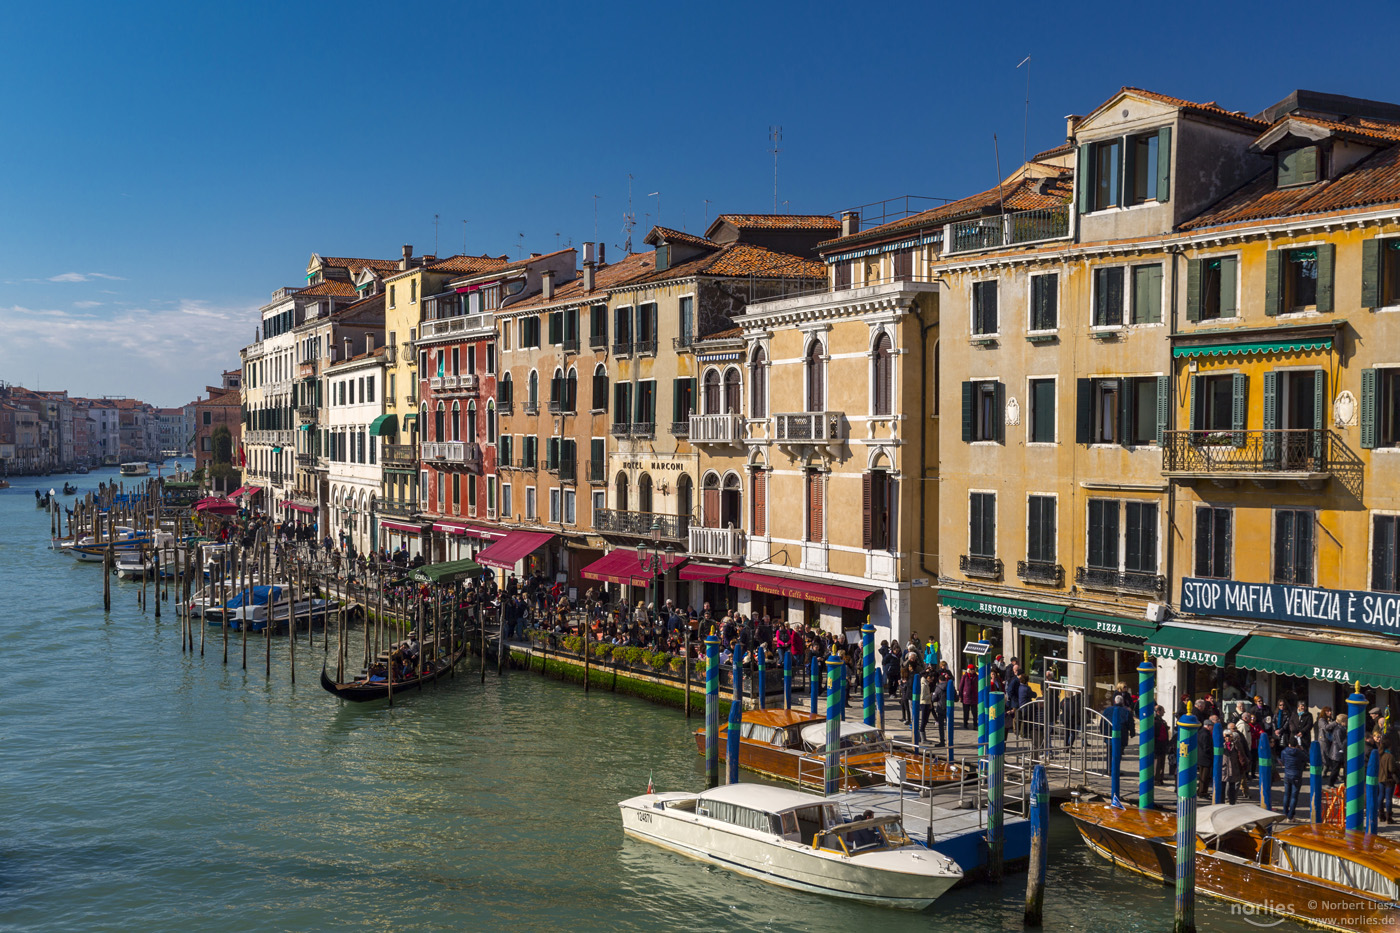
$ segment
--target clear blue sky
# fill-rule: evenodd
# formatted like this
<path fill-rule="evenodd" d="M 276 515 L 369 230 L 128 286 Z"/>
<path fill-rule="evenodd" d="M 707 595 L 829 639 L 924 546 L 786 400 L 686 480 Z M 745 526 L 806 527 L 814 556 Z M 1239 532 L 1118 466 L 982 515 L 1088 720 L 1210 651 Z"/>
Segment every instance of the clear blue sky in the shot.
<path fill-rule="evenodd" d="M 1003 173 L 1019 164 L 1027 73 L 1016 64 L 1031 54 L 1030 153 L 1063 141 L 1065 113 L 1089 111 L 1124 84 L 1254 112 L 1302 87 L 1400 102 L 1393 41 L 1400 18 L 1395 3 L 1359 2 L 1286 11 L 1265 3 L 1083 4 L 1006 3 L 402 4 L 337 3 L 137 4 L 14 4 L 6 9 L 0 88 L 0 380 L 91 395 L 127 393 L 164 406 L 184 403 L 236 361 L 271 290 L 300 282 L 309 254 L 394 257 L 404 242 L 431 253 L 439 214 L 438 251 L 508 254 L 594 239 L 595 198 L 598 235 L 617 256 L 631 172 L 637 248 L 649 222 L 701 231 L 707 212 L 772 210 L 773 168 L 767 129 L 781 124 L 780 210 L 824 213 L 906 193 L 956 198 L 996 182 L 992 135 L 999 134 Z"/>

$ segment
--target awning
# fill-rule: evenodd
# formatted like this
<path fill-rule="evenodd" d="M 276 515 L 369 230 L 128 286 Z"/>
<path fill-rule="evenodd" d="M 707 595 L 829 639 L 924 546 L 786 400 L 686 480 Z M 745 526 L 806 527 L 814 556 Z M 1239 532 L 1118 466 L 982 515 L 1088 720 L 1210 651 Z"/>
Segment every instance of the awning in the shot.
<path fill-rule="evenodd" d="M 725 582 L 730 572 L 736 569 L 733 565 L 722 565 L 692 561 L 687 562 L 679 571 L 678 575 L 681 580 L 718 583 Z"/>
<path fill-rule="evenodd" d="M 646 586 L 654 582 L 656 575 L 641 567 L 636 550 L 624 548 L 617 548 L 583 569 L 582 574 L 585 578 L 627 585 Z M 687 560 L 687 554 L 676 554 L 663 561 L 667 571 Z"/>
<path fill-rule="evenodd" d="M 468 559 L 461 559 L 422 566 L 410 572 L 407 579 L 420 583 L 439 583 L 452 582 L 470 576 L 480 575 L 484 569 L 475 561 Z"/>
<path fill-rule="evenodd" d="M 1066 606 L 960 592 L 946 589 L 940 591 L 939 599 L 942 604 L 964 613 L 970 613 L 998 620 L 1005 618 L 1018 619 L 1065 626 Z"/>
<path fill-rule="evenodd" d="M 784 576 L 748 570 L 739 570 L 729 575 L 729 583 L 734 586 L 754 591 L 792 598 L 796 598 L 853 609 L 865 608 L 867 601 L 878 590 L 827 583 L 795 576 Z"/>
<path fill-rule="evenodd" d="M 386 519 L 382 519 L 380 523 L 382 527 L 397 531 L 413 534 L 421 534 L 422 527 L 419 525 Z"/>
<path fill-rule="evenodd" d="M 556 537 L 554 534 L 545 532 L 508 531 L 502 537 L 495 540 L 477 554 L 477 559 L 484 565 L 501 569 L 511 569 L 522 559 Z"/>
<path fill-rule="evenodd" d="M 1165 625 L 1147 639 L 1146 648 L 1151 656 L 1197 664 L 1206 664 L 1217 667 L 1226 667 L 1230 660 L 1229 656 L 1246 636 L 1246 632 L 1220 631 L 1177 625 Z"/>
<path fill-rule="evenodd" d="M 243 495 L 254 495 L 262 492 L 259 487 L 253 486 L 240 486 L 230 494 L 230 498 L 236 498 Z"/>
<path fill-rule="evenodd" d="M 397 417 L 392 414 L 382 414 L 373 420 L 369 429 L 370 436 L 395 436 L 398 430 Z"/>
<path fill-rule="evenodd" d="M 1334 339 L 1329 336 L 1309 339 L 1264 341 L 1240 343 L 1186 346 L 1178 346 L 1173 349 L 1173 356 L 1177 358 L 1205 356 L 1222 356 L 1260 354 L 1272 354 L 1332 349 Z"/>
<path fill-rule="evenodd" d="M 230 500 L 218 497 L 207 497 L 196 502 L 193 507 L 195 511 L 226 515 L 234 514 L 239 511 L 239 506 Z"/>
<path fill-rule="evenodd" d="M 1367 686 L 1390 689 L 1400 689 L 1400 653 L 1367 647 L 1335 642 L 1323 642 L 1255 634 L 1246 639 L 1236 652 L 1235 665 L 1241 668 L 1309 679 L 1348 683 L 1358 681 Z"/>
<path fill-rule="evenodd" d="M 1157 631 L 1156 625 L 1143 619 L 1133 619 L 1078 610 L 1071 610 L 1066 614 L 1065 621 L 1067 626 L 1105 635 L 1139 639 L 1146 639 Z"/>
<path fill-rule="evenodd" d="M 478 526 L 449 522 L 436 522 L 432 525 L 434 530 L 449 534 L 471 537 L 480 539 L 487 537 L 486 530 Z"/>
<path fill-rule="evenodd" d="M 417 414 L 406 414 L 403 417 L 403 421 L 406 428 L 408 424 L 417 420 Z"/>
<path fill-rule="evenodd" d="M 312 514 L 316 511 L 315 507 L 306 505 L 290 500 L 283 500 L 280 504 L 280 506 L 307 514 Z"/>
<path fill-rule="evenodd" d="M 308 423 L 299 425 L 299 430 L 304 431 L 310 431 L 312 426 Z"/>

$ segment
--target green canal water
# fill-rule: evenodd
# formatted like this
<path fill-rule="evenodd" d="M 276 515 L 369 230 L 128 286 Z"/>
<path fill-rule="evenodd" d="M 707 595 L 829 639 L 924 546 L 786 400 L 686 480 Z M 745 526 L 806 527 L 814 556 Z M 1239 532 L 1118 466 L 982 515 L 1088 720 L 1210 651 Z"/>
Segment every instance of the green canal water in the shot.
<path fill-rule="evenodd" d="M 615 802 L 643 791 L 651 774 L 658 789 L 696 789 L 703 779 L 686 720 L 676 711 L 518 673 L 480 682 L 475 671 L 388 707 L 343 705 L 317 686 L 321 652 L 298 645 L 298 683 L 290 684 L 284 639 L 274 643 L 272 677 L 264 677 L 262 641 L 253 638 L 246 672 L 235 644 L 227 667 L 211 634 L 204 657 L 183 655 L 173 609 L 158 623 L 137 605 L 138 584 L 114 583 L 111 615 L 102 613 L 100 565 L 81 564 L 48 549 L 48 515 L 34 508 L 33 488 L 60 487 L 66 477 L 17 478 L 0 496 L 0 689 L 0 930 L 31 931 L 601 931 L 660 930 L 967 931 L 1020 930 L 1025 876 L 953 892 L 922 914 L 890 911 L 784 891 L 623 838 Z M 1090 855 L 1064 819 L 1055 820 L 1044 929 L 1052 931 L 1169 931 L 1171 894 Z M 1197 914 L 1201 930 L 1257 930 L 1217 903 L 1201 901 Z M 73 479 L 83 490 L 115 475 L 111 470 Z"/>

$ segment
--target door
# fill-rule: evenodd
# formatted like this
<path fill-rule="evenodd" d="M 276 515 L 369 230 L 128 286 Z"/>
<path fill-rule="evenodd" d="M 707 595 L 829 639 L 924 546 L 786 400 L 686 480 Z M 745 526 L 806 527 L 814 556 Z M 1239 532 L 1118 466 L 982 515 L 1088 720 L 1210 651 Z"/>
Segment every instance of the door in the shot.
<path fill-rule="evenodd" d="M 1319 433 L 1318 415 L 1316 402 L 1321 382 L 1320 371 L 1291 371 L 1283 374 L 1284 397 L 1281 409 L 1284 446 L 1283 451 L 1284 469 L 1315 471 Z"/>

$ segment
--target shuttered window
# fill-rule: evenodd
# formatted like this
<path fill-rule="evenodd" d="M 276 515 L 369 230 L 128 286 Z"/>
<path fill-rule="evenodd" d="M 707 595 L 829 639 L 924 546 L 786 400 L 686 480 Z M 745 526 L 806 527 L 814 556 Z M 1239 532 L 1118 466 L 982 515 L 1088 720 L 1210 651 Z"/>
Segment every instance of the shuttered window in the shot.
<path fill-rule="evenodd" d="M 873 387 L 874 415 L 890 415 L 892 408 L 892 366 L 893 358 L 891 341 L 888 334 L 882 333 L 876 338 L 873 360 L 872 375 Z"/>
<path fill-rule="evenodd" d="M 1190 321 L 1212 320 L 1235 317 L 1237 313 L 1238 256 L 1223 256 L 1219 257 L 1205 257 L 1188 261 L 1187 302 L 1187 316 Z"/>
<path fill-rule="evenodd" d="M 1370 588 L 1375 591 L 1392 592 L 1400 592 L 1400 516 L 1373 516 L 1372 552 L 1372 576 Z"/>
<path fill-rule="evenodd" d="M 1089 567 L 1115 570 L 1119 569 L 1119 527 L 1120 505 L 1118 500 L 1090 499 L 1088 503 L 1088 536 L 1086 560 Z"/>
<path fill-rule="evenodd" d="M 1363 241 L 1362 268 L 1362 307 L 1369 308 L 1386 307 L 1400 304 L 1400 238 L 1382 239 L 1374 238 Z"/>
<path fill-rule="evenodd" d="M 970 497 L 969 536 L 969 555 L 977 557 L 995 557 L 996 499 L 995 493 L 971 492 Z"/>
<path fill-rule="evenodd" d="M 1032 379 L 1029 384 L 1030 408 L 1030 442 L 1035 443 L 1055 443 L 1055 379 Z"/>
<path fill-rule="evenodd" d="M 998 283 L 994 280 L 974 283 L 972 289 L 973 306 L 972 311 L 972 335 L 994 335 L 999 333 L 998 302 Z"/>
<path fill-rule="evenodd" d="M 637 402 L 635 423 L 655 424 L 655 390 L 656 384 L 654 380 L 648 380 L 637 383 Z"/>
<path fill-rule="evenodd" d="M 623 382 L 615 385 L 614 391 L 613 419 L 615 424 L 627 425 L 631 423 L 632 410 L 631 406 L 632 398 L 632 387 L 630 383 Z"/>
<path fill-rule="evenodd" d="M 1055 563 L 1057 558 L 1056 537 L 1057 498 L 1053 496 L 1030 496 L 1028 500 L 1027 559 L 1034 562 Z"/>
<path fill-rule="evenodd" d="M 1314 513 L 1307 510 L 1274 510 L 1274 561 L 1273 582 L 1284 584 L 1313 585 L 1314 522 Z"/>
<path fill-rule="evenodd" d="M 963 413 L 962 436 L 965 441 L 1001 441 L 1004 437 L 1005 392 L 1002 383 L 991 381 L 963 382 Z"/>
<path fill-rule="evenodd" d="M 752 493 L 751 499 L 753 511 L 751 525 L 753 534 L 759 536 L 766 536 L 767 532 L 766 523 L 767 501 L 767 471 L 761 470 L 755 470 L 751 477 Z"/>
<path fill-rule="evenodd" d="M 767 364 L 765 352 L 759 347 L 754 350 L 750 364 L 750 417 L 757 418 L 767 417 Z"/>
<path fill-rule="evenodd" d="M 680 378 L 673 381 L 673 421 L 678 423 L 687 421 L 695 411 L 696 380 L 692 378 Z"/>
<path fill-rule="evenodd" d="M 1203 506 L 1196 509 L 1195 546 L 1195 577 L 1229 578 L 1231 570 L 1232 530 L 1232 509 Z"/>
<path fill-rule="evenodd" d="M 812 412 L 824 411 L 825 399 L 825 370 L 821 343 L 814 341 L 809 349 L 804 363 L 807 395 L 807 411 Z"/>
<path fill-rule="evenodd" d="M 808 516 L 807 542 L 819 542 L 823 540 L 825 527 L 824 513 L 823 477 L 820 471 L 809 469 L 805 475 Z"/>
<path fill-rule="evenodd" d="M 1132 297 L 1132 324 L 1161 323 L 1161 311 L 1163 272 L 1161 264 L 1152 264 L 1132 267 L 1133 292 Z"/>
<path fill-rule="evenodd" d="M 1124 503 L 1125 518 L 1124 549 L 1124 570 L 1131 572 L 1149 573 L 1156 574 L 1158 567 L 1157 553 L 1158 527 L 1158 504 L 1149 502 L 1128 501 Z"/>
<path fill-rule="evenodd" d="M 862 474 L 863 497 L 863 546 L 868 550 L 890 550 L 893 545 L 893 506 L 895 481 L 888 472 L 879 470 Z"/>
<path fill-rule="evenodd" d="M 849 288 L 851 284 L 851 274 L 852 264 L 848 261 L 841 261 L 833 264 L 834 274 L 834 287 L 839 290 Z"/>
<path fill-rule="evenodd" d="M 1031 277 L 1031 288 L 1030 331 L 1052 331 L 1058 327 L 1058 275 L 1053 273 Z"/>
<path fill-rule="evenodd" d="M 608 408 L 608 377 L 605 371 L 599 370 L 594 373 L 593 380 L 591 406 L 591 410 L 606 412 Z"/>
<path fill-rule="evenodd" d="M 1093 273 L 1093 304 L 1092 325 L 1096 327 L 1121 326 L 1124 321 L 1125 283 L 1124 266 L 1095 269 Z"/>
<path fill-rule="evenodd" d="M 1317 181 L 1319 176 L 1319 151 L 1317 146 L 1307 146 L 1282 152 L 1276 157 L 1277 171 L 1277 186 L 1281 188 L 1311 184 Z"/>
<path fill-rule="evenodd" d="M 548 340 L 550 345 L 560 345 L 563 341 L 563 314 L 560 310 L 548 314 Z"/>
<path fill-rule="evenodd" d="M 590 345 L 594 347 L 606 346 L 607 334 L 606 305 L 592 305 L 589 310 L 590 330 Z"/>

